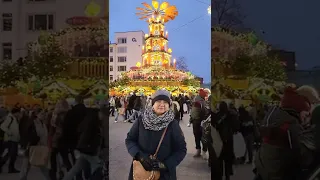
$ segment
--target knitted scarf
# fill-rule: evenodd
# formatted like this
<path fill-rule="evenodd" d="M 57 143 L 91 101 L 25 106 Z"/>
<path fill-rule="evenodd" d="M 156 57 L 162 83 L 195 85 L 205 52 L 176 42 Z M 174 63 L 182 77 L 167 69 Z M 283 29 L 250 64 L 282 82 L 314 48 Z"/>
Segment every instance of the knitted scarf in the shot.
<path fill-rule="evenodd" d="M 155 114 L 155 113 L 152 108 L 153 107 L 148 107 L 144 112 L 142 119 L 143 124 L 145 129 L 155 131 L 160 131 L 168 126 L 174 119 L 174 112 L 170 109 L 162 115 L 159 116 Z"/>

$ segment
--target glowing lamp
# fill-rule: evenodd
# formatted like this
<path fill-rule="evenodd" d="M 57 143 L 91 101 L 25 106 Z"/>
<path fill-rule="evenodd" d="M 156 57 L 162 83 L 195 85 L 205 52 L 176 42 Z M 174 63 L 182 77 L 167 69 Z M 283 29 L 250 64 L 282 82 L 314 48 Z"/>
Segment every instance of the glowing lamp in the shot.
<path fill-rule="evenodd" d="M 172 53 L 172 49 L 170 47 L 168 50 L 168 53 Z"/>
<path fill-rule="evenodd" d="M 140 68 L 141 67 L 141 63 L 139 62 L 138 62 L 135 64 L 137 65 L 135 66 Z"/>
<path fill-rule="evenodd" d="M 145 34 L 145 38 L 149 37 L 148 36 L 148 34 Z"/>
<path fill-rule="evenodd" d="M 93 1 L 92 1 L 86 6 L 85 10 L 85 14 L 89 17 L 94 17 L 98 15 L 100 13 L 101 9 L 100 5 L 96 3 Z"/>
<path fill-rule="evenodd" d="M 168 38 L 168 31 L 166 31 L 166 38 Z"/>
<path fill-rule="evenodd" d="M 176 59 L 173 60 L 174 66 L 175 69 L 176 67 Z"/>

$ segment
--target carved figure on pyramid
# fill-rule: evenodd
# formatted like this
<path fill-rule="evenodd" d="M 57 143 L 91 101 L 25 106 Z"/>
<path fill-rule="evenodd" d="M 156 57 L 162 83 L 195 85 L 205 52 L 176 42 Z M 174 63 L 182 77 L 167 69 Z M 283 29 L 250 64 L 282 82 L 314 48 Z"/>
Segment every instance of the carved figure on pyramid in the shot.
<path fill-rule="evenodd" d="M 171 62 L 171 57 L 172 49 L 168 48 L 168 33 L 165 29 L 165 23 L 171 20 L 174 20 L 178 13 L 176 6 L 172 6 L 167 2 L 163 2 L 160 4 L 157 0 L 152 0 L 152 4 L 150 5 L 146 3 L 142 3 L 143 7 L 137 7 L 138 12 L 135 14 L 139 16 L 139 19 L 144 20 L 148 23 L 149 29 L 149 34 L 145 34 L 145 46 L 142 47 L 142 67 L 151 66 L 162 66 L 166 68 L 175 68 L 175 61 Z"/>

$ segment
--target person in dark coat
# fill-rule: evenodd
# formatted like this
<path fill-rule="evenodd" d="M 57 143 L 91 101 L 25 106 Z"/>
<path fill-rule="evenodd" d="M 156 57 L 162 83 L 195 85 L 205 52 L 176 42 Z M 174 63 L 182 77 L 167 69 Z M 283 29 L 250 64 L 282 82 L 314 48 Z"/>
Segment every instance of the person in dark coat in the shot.
<path fill-rule="evenodd" d="M 78 143 L 76 148 L 80 153 L 75 164 L 72 168 L 62 180 L 73 180 L 73 178 L 77 176 L 82 175 L 83 170 L 87 180 L 94 174 L 96 170 L 102 167 L 101 160 L 99 156 L 99 153 L 101 149 L 102 143 L 102 135 L 101 122 L 99 116 L 99 109 L 91 108 L 86 108 L 86 115 L 84 119 L 79 126 L 78 130 L 80 135 Z"/>
<path fill-rule="evenodd" d="M 153 96 L 152 103 L 152 107 L 148 107 L 144 112 L 142 116 L 139 116 L 138 120 L 134 122 L 132 127 L 128 133 L 125 141 L 128 152 L 132 156 L 134 160 L 140 161 L 146 171 L 156 170 L 154 171 L 160 171 L 160 180 L 177 180 L 176 167 L 179 165 L 186 155 L 187 151 L 185 139 L 182 131 L 177 120 L 174 119 L 174 113 L 170 107 L 170 93 L 165 90 L 158 90 Z M 156 159 L 150 158 L 155 152 L 161 137 L 167 127 L 167 131 L 165 135 L 161 146 L 157 155 Z M 131 165 L 131 167 L 128 180 L 133 180 L 133 169 Z"/>
<path fill-rule="evenodd" d="M 201 157 L 201 145 L 202 131 L 201 122 L 207 118 L 207 115 L 205 97 L 207 96 L 207 92 L 206 92 L 202 89 L 199 90 L 199 95 L 195 97 L 195 99 L 192 106 L 190 116 L 190 121 L 192 121 L 193 132 L 195 140 L 196 150 L 194 157 Z M 206 157 L 207 147 L 205 144 L 202 144 L 202 156 L 205 157 Z M 182 107 L 180 106 L 180 108 L 184 108 Z"/>
<path fill-rule="evenodd" d="M 249 114 L 249 112 L 243 107 L 241 107 L 240 106 L 239 111 L 240 130 L 240 131 L 244 139 L 246 146 L 246 151 L 243 157 L 241 157 L 242 163 L 244 163 L 246 159 L 247 154 L 248 156 L 248 160 L 247 164 L 251 164 L 253 160 L 253 152 L 254 134 L 254 124 L 253 119 Z"/>
<path fill-rule="evenodd" d="M 215 114 L 211 114 L 213 115 L 212 120 L 212 125 L 216 128 L 220 135 L 223 145 L 220 157 L 217 157 L 219 163 L 216 163 L 217 167 L 216 167 L 218 172 L 219 169 L 221 171 L 219 172 L 221 177 L 223 176 L 223 171 L 225 174 L 226 180 L 230 180 L 230 176 L 233 175 L 233 167 L 232 169 L 234 158 L 234 154 L 233 139 L 235 118 L 233 113 L 229 111 L 227 103 L 223 102 L 222 101 L 219 105 L 219 111 Z"/>
<path fill-rule="evenodd" d="M 315 89 L 308 86 L 302 86 L 298 89 L 290 87 L 285 89 L 279 108 L 278 106 L 271 107 L 265 118 L 261 124 L 261 135 L 263 140 L 260 148 L 255 156 L 255 160 L 256 174 L 263 180 L 273 179 L 292 180 L 297 180 L 304 179 L 304 173 L 302 170 L 307 169 L 312 164 L 313 158 L 314 160 L 313 154 L 316 149 L 314 139 L 312 136 L 312 130 L 307 127 L 304 127 L 304 123 L 306 123 L 311 110 L 311 104 L 313 104 L 315 100 L 319 101 L 319 97 Z M 311 130 L 311 134 L 307 132 Z"/>
<path fill-rule="evenodd" d="M 86 108 L 84 104 L 83 103 L 83 99 L 80 95 L 75 98 L 76 105 L 70 110 L 68 112 L 65 118 L 66 118 L 63 125 L 63 131 L 62 129 L 63 134 L 61 139 L 63 144 L 69 147 L 69 151 L 72 155 L 73 153 L 76 148 L 79 137 L 78 130 L 79 125 L 81 124 L 84 119 L 86 115 Z M 73 156 L 73 160 L 75 160 L 74 155 L 71 156 Z"/>

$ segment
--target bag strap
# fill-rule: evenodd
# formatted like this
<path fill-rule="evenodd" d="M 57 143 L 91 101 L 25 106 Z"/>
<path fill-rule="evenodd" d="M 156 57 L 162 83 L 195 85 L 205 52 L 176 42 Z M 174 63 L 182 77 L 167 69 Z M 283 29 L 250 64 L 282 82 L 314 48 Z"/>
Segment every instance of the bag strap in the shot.
<path fill-rule="evenodd" d="M 167 131 L 168 125 L 164 130 L 163 132 L 160 140 L 155 153 L 153 156 L 155 158 L 156 157 L 161 145 L 165 135 Z"/>

